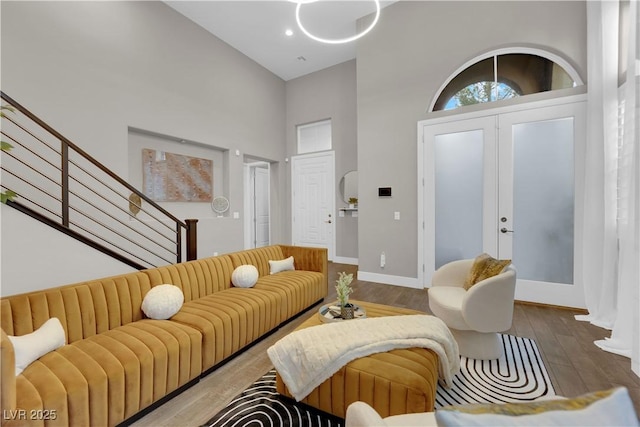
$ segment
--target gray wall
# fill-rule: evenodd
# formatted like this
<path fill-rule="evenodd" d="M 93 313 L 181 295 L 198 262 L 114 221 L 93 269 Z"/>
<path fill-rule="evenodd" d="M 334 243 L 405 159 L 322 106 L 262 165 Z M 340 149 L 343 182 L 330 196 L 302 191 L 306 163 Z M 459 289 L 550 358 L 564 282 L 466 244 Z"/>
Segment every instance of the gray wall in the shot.
<path fill-rule="evenodd" d="M 274 182 L 272 189 L 272 233 L 274 242 L 284 241 L 284 169 L 280 165 L 285 156 L 285 82 L 161 2 L 84 2 L 1 2 L 1 86 L 3 90 L 93 156 L 124 177 L 129 175 L 128 128 L 132 127 L 217 147 L 227 150 L 230 209 L 243 213 L 243 158 L 245 154 L 273 162 Z M 207 251 L 227 252 L 243 248 L 243 220 L 202 218 L 200 240 L 207 240 Z M 30 255 L 7 250 L 11 244 L 3 236 L 2 272 L 3 292 L 20 273 L 33 266 Z M 180 217 L 192 217 L 192 212 L 180 211 Z M 25 239 L 39 241 L 26 230 Z M 51 286 L 59 284 L 54 277 L 50 277 Z M 3 219 L 2 228 L 13 226 Z M 212 255 L 202 250 L 200 257 Z"/>
<path fill-rule="evenodd" d="M 336 192 L 336 208 L 346 207 L 339 190 L 340 179 L 346 172 L 357 169 L 356 141 L 357 137 L 356 94 L 356 61 L 352 60 L 303 77 L 291 80 L 286 83 L 286 125 L 287 157 L 295 156 L 297 143 L 296 126 L 298 125 L 330 118 L 332 122 L 332 145 L 335 152 Z M 348 213 L 341 219 L 336 211 L 336 257 L 358 258 L 358 218 L 354 218 Z M 290 183 L 290 166 L 287 170 L 287 194 L 291 194 Z M 286 209 L 287 224 L 290 224 L 291 208 Z M 290 226 L 287 230 L 289 241 L 291 237 Z M 290 196 L 287 200 L 290 207 Z"/>
<path fill-rule="evenodd" d="M 295 125 L 332 117 L 336 159 L 336 195 L 340 176 L 351 169 L 359 170 L 359 218 L 338 222 L 337 256 L 359 258 L 360 271 L 417 278 L 417 198 L 416 122 L 427 117 L 425 111 L 443 82 L 460 66 L 483 52 L 510 46 L 538 47 L 556 53 L 571 63 L 586 82 L 586 11 L 585 2 L 426 2 L 402 1 L 385 8 L 377 27 L 357 44 L 357 61 L 350 61 L 286 83 L 160 2 L 1 2 L 1 87 L 8 93 L 119 174 L 129 176 L 128 131 L 130 127 L 225 149 L 231 210 L 242 212 L 242 163 L 245 155 L 272 162 L 272 242 L 290 242 L 290 166 L 283 161 L 295 154 Z M 243 248 L 242 220 L 225 219 L 202 226 L 209 251 L 226 252 Z M 13 268 L 18 276 L 28 255 L 5 250 L 12 244 L 3 238 L 2 268 Z M 393 198 L 378 199 L 378 186 L 393 186 Z M 379 267 L 380 252 L 386 252 L 387 264 L 384 270 Z M 401 212 L 401 221 L 393 220 L 393 211 Z"/>
<path fill-rule="evenodd" d="M 504 2 L 426 2 L 402 1 L 385 8 L 377 27 L 357 44 L 358 157 L 360 210 L 359 227 L 359 270 L 363 272 L 413 278 L 418 278 L 417 245 L 417 122 L 427 118 L 426 111 L 437 91 L 450 75 L 465 63 L 479 55 L 499 48 L 520 46 L 541 48 L 560 55 L 572 64 L 586 82 L 586 8 L 584 2 Z M 377 198 L 377 189 L 381 186 L 392 186 L 393 198 Z M 386 267 L 380 268 L 380 253 L 385 251 Z M 394 211 L 401 212 L 401 221 L 393 220 Z"/>

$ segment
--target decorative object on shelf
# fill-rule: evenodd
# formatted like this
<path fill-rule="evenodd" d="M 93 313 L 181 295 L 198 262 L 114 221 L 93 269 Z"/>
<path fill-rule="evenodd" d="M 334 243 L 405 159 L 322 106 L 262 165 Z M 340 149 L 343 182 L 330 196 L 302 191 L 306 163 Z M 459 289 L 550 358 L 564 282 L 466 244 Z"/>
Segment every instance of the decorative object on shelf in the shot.
<path fill-rule="evenodd" d="M 354 319 L 354 306 L 348 302 L 349 296 L 353 291 L 353 289 L 350 285 L 353 279 L 353 274 L 348 274 L 345 272 L 340 272 L 339 277 L 337 281 L 337 285 L 335 287 L 338 299 L 340 310 L 341 317 L 344 319 Z"/>
<path fill-rule="evenodd" d="M 339 184 L 339 188 L 342 198 L 345 203 L 352 204 L 357 204 L 358 194 L 358 172 L 354 170 L 346 173 L 341 179 Z"/>
<path fill-rule="evenodd" d="M 358 198 L 356 197 L 350 197 L 348 201 L 349 203 L 349 207 L 350 209 L 354 209 L 357 208 L 358 200 Z"/>
<path fill-rule="evenodd" d="M 132 192 L 128 199 L 129 201 L 129 210 L 133 216 L 136 216 L 139 212 L 141 210 L 141 206 L 142 202 L 141 197 L 137 194 Z"/>
<path fill-rule="evenodd" d="M 212 210 L 217 213 L 217 217 L 219 218 L 223 217 L 223 214 L 228 211 L 229 207 L 229 201 L 226 197 L 222 196 L 218 196 L 213 199 L 213 200 L 211 204 Z"/>

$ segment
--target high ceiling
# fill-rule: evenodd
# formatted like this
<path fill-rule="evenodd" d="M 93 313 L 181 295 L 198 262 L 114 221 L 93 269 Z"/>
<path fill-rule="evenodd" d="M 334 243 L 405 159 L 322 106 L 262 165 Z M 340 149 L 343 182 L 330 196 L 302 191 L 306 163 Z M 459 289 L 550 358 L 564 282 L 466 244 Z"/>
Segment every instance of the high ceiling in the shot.
<path fill-rule="evenodd" d="M 208 1 L 165 1 L 168 5 L 286 81 L 355 58 L 356 50 L 356 42 L 341 44 L 326 44 L 311 39 L 301 32 L 296 22 L 296 1 L 274 0 L 251 1 L 237 0 L 212 0 Z M 369 16 L 361 22 L 366 27 L 372 19 L 376 9 L 374 0 L 320 0 L 315 2 L 302 4 L 300 11 L 300 17 L 303 24 L 308 31 L 322 38 L 344 38 L 356 35 L 356 22 L 360 17 Z M 396 0 L 380 2 L 383 8 Z M 294 33 L 289 36 L 284 33 L 289 29 Z M 384 19 L 384 11 L 380 14 L 380 20 Z"/>

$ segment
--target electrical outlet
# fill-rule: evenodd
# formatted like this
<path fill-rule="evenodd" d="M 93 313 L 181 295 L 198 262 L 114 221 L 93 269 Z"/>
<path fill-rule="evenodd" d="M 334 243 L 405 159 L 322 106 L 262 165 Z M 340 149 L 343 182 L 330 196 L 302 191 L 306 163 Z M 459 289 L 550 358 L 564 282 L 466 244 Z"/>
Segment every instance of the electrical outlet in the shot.
<path fill-rule="evenodd" d="M 385 252 L 382 252 L 380 258 L 380 267 L 383 268 L 385 267 L 386 261 L 386 257 Z"/>
<path fill-rule="evenodd" d="M 400 213 L 401 212 L 398 211 L 394 212 L 394 220 L 400 220 Z"/>

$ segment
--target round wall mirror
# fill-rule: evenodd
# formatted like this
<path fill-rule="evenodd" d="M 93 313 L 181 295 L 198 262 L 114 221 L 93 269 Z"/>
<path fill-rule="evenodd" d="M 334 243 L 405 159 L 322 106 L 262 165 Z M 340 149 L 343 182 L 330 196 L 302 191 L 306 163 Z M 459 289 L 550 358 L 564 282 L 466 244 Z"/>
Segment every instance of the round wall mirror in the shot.
<path fill-rule="evenodd" d="M 350 171 L 345 174 L 340 181 L 340 189 L 343 199 L 345 203 L 353 204 L 357 204 L 358 192 L 358 175 L 357 171 Z"/>

